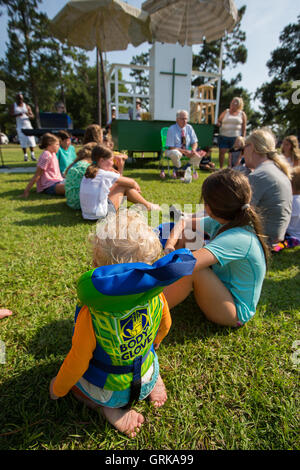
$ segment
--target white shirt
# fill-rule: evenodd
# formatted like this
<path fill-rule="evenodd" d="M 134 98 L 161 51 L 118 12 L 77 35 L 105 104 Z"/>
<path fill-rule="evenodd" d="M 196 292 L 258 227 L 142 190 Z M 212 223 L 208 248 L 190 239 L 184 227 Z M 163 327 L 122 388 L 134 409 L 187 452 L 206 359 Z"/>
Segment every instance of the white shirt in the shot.
<path fill-rule="evenodd" d="M 108 195 L 112 186 L 121 174 L 110 171 L 99 169 L 95 178 L 91 179 L 84 176 L 81 182 L 80 191 L 80 202 L 83 219 L 96 220 L 107 215 L 108 207 Z"/>
<path fill-rule="evenodd" d="M 292 213 L 289 225 L 287 229 L 287 231 L 288 235 L 292 236 L 300 240 L 300 195 L 295 195 L 293 196 L 292 207 Z"/>

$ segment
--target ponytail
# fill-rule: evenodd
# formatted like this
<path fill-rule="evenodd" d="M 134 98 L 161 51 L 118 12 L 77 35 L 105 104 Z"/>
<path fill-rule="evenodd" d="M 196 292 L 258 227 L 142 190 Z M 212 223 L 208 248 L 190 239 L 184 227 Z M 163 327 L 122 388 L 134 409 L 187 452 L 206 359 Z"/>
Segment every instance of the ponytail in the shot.
<path fill-rule="evenodd" d="M 270 151 L 266 154 L 268 159 L 274 162 L 275 165 L 290 179 L 291 179 L 290 170 L 290 166 L 287 161 L 282 158 L 277 152 L 276 150 L 271 150 L 273 151 Z"/>
<path fill-rule="evenodd" d="M 91 154 L 91 158 L 93 162 L 87 169 L 85 173 L 85 177 L 87 178 L 91 178 L 91 179 L 95 178 L 98 172 L 99 168 L 98 163 L 101 158 L 104 159 L 108 159 L 112 157 L 113 155 L 112 151 L 110 149 L 103 145 L 96 145 L 93 149 Z"/>
<path fill-rule="evenodd" d="M 98 172 L 99 168 L 96 162 L 94 162 L 86 169 L 85 176 L 86 178 L 90 178 L 91 179 L 95 178 Z"/>
<path fill-rule="evenodd" d="M 228 221 L 225 225 L 221 226 L 215 236 L 220 234 L 229 229 L 237 227 L 245 227 L 249 226 L 253 228 L 261 244 L 264 254 L 266 262 L 267 263 L 269 251 L 265 241 L 266 237 L 263 234 L 261 219 L 250 202 L 252 198 L 252 191 L 247 177 L 235 170 L 225 169 L 213 173 L 203 182 L 202 191 L 202 198 L 209 206 L 214 216 Z"/>
<path fill-rule="evenodd" d="M 276 146 L 276 140 L 274 135 L 270 129 L 266 127 L 254 130 L 246 140 L 246 144 L 251 143 L 253 146 L 256 153 L 262 156 L 266 156 L 269 160 L 273 161 L 276 166 L 290 179 L 290 175 L 289 164 L 277 153 Z"/>

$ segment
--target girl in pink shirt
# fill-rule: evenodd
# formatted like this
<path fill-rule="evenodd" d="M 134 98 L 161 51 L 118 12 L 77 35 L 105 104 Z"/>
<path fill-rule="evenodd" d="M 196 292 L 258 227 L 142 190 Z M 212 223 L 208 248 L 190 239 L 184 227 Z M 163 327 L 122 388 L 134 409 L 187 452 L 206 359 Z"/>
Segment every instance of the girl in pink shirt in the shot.
<path fill-rule="evenodd" d="M 34 175 L 28 184 L 21 197 L 27 198 L 33 185 L 36 183 L 37 187 L 37 192 L 43 192 L 50 195 L 65 195 L 65 190 L 64 181 L 60 172 L 58 160 L 55 153 L 58 151 L 60 144 L 58 138 L 54 135 L 46 132 L 41 139 L 40 148 L 45 149 L 39 158 L 36 171 Z"/>

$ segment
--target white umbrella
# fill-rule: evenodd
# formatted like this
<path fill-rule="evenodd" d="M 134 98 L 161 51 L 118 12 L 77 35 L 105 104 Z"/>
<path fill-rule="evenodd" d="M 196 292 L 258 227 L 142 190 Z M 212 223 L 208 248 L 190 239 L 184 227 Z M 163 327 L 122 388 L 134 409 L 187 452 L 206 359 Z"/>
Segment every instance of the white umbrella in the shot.
<path fill-rule="evenodd" d="M 150 15 L 151 23 L 152 39 L 158 41 L 168 43 L 176 43 L 178 42 L 182 45 L 190 45 L 203 43 L 203 38 L 208 42 L 221 38 L 227 32 L 231 32 L 238 18 L 238 12 L 233 0 L 147 0 L 142 5 L 142 9 L 146 10 Z"/>
<path fill-rule="evenodd" d="M 120 0 L 73 0 L 68 2 L 65 6 L 54 18 L 50 24 L 50 28 L 54 36 L 62 41 L 66 41 L 69 45 L 83 48 L 87 50 L 91 50 L 97 47 L 97 65 L 98 83 L 100 79 L 98 67 L 98 49 L 100 52 L 101 62 L 102 64 L 102 57 L 101 52 L 105 51 L 124 50 L 131 44 L 135 47 L 146 41 L 151 41 L 150 20 L 148 13 L 142 11 Z M 98 105 L 99 123 L 101 125 L 101 105 L 100 88 L 98 84 Z M 102 71 L 103 79 L 104 81 L 104 74 Z"/>
<path fill-rule="evenodd" d="M 51 30 L 56 37 L 63 41 L 67 41 L 69 45 L 77 46 L 89 50 L 91 50 L 97 47 L 102 51 L 125 50 L 129 44 L 137 46 L 146 41 L 151 39 L 151 35 L 149 27 L 149 15 L 139 9 L 129 5 L 121 0 L 73 0 L 68 2 L 65 6 L 55 17 L 51 23 Z"/>

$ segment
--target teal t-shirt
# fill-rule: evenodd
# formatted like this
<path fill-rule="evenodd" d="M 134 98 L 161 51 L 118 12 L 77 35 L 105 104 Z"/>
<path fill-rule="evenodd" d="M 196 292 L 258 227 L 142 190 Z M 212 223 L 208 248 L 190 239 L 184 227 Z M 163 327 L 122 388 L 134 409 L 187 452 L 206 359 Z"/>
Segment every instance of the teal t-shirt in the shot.
<path fill-rule="evenodd" d="M 75 160 L 76 156 L 75 148 L 71 144 L 67 150 L 64 150 L 61 146 L 59 149 L 56 155 L 58 159 L 60 169 L 62 176 L 66 168 Z"/>
<path fill-rule="evenodd" d="M 259 300 L 263 282 L 266 271 L 266 264 L 263 249 L 259 240 L 251 227 L 237 227 L 225 231 L 218 235 L 206 244 L 204 248 L 210 251 L 216 258 L 219 262 L 211 266 L 214 272 L 231 293 L 235 301 L 238 316 L 240 321 L 244 323 L 248 321 L 255 313 L 257 304 Z M 213 238 L 222 224 L 209 217 L 202 218 L 202 225 L 205 232 Z"/>

